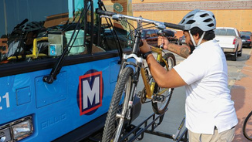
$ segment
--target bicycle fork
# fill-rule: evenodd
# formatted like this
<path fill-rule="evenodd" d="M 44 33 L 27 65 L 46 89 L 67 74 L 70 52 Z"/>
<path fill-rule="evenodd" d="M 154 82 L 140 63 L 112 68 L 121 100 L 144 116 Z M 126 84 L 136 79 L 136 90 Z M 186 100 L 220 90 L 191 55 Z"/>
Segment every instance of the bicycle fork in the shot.
<path fill-rule="evenodd" d="M 124 121 L 125 119 L 130 120 L 131 118 L 131 111 L 133 104 L 135 93 L 135 92 L 139 77 L 139 66 L 140 68 L 142 64 L 142 60 L 138 60 L 141 59 L 137 57 L 133 54 L 129 55 L 124 55 L 124 59 L 127 59 L 131 57 L 139 59 L 136 61 L 138 61 L 137 64 L 133 64 L 128 62 L 123 63 L 125 64 L 122 69 L 124 69 L 125 65 L 131 65 L 135 66 L 135 74 L 134 72 L 132 80 L 131 80 L 126 84 L 125 93 L 126 91 L 125 96 L 122 108 L 121 114 L 117 113 L 116 116 L 119 120 L 118 127 L 116 131 L 115 137 L 113 141 L 116 142 L 119 140 L 121 132 L 120 130 L 121 130 L 124 124 Z"/>
<path fill-rule="evenodd" d="M 126 90 L 127 94 L 126 92 L 124 100 L 123 104 L 121 113 L 122 112 L 123 113 L 119 114 L 117 112 L 116 117 L 119 118 L 119 122 L 117 132 L 116 130 L 116 134 L 114 140 L 116 142 L 119 140 L 121 132 L 120 130 L 122 129 L 124 122 L 125 117 L 126 119 L 130 119 L 130 115 L 128 115 L 126 116 L 127 111 L 129 114 L 130 110 L 131 106 L 132 108 L 132 101 L 128 100 L 132 97 L 130 97 L 131 95 L 131 86 L 129 87 L 125 88 L 129 90 Z"/>
<path fill-rule="evenodd" d="M 130 120 L 131 118 L 131 111 L 133 104 L 136 85 L 136 83 L 132 83 L 132 81 L 128 83 L 132 84 L 130 85 L 132 86 L 125 88 L 127 89 L 126 92 L 122 108 L 121 114 L 116 113 L 116 117 L 120 119 L 119 120 L 118 128 L 117 128 L 115 137 L 113 141 L 116 142 L 119 140 L 121 132 L 120 130 L 121 130 L 124 124 L 124 121 L 125 119 Z"/>

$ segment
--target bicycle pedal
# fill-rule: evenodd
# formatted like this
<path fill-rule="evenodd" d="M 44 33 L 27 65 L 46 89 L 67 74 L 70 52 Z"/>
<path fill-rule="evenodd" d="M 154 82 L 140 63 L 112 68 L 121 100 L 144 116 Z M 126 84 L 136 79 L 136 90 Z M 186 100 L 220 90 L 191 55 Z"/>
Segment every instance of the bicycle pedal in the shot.
<path fill-rule="evenodd" d="M 152 100 L 153 100 L 154 103 L 163 102 L 165 99 L 166 98 L 162 95 L 158 95 L 160 96 L 153 96 Z"/>
<path fill-rule="evenodd" d="M 136 96 L 139 98 L 141 98 L 142 92 L 143 91 L 139 91 Z"/>

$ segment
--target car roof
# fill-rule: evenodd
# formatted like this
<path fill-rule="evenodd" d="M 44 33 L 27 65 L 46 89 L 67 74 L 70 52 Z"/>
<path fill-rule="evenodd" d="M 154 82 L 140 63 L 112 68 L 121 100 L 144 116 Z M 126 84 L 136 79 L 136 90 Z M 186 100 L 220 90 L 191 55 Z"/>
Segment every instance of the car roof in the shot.
<path fill-rule="evenodd" d="M 216 29 L 235 29 L 237 28 L 229 27 L 216 27 Z"/>

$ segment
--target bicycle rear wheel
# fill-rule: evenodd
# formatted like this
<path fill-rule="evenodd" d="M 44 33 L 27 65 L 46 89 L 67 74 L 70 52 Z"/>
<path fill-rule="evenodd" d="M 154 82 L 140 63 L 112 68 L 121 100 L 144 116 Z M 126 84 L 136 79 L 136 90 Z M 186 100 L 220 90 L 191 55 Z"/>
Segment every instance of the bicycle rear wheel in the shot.
<path fill-rule="evenodd" d="M 174 89 L 173 88 L 169 88 L 169 89 L 165 91 L 160 95 L 156 95 L 152 96 L 155 98 L 155 97 L 158 99 L 153 99 L 152 101 L 152 105 L 153 111 L 157 114 L 163 114 L 165 111 L 169 103 Z M 163 57 L 163 59 L 167 62 L 168 66 L 168 69 L 166 68 L 166 64 L 164 62 L 160 62 L 161 65 L 167 69 L 167 70 L 171 70 L 176 64 L 175 56 L 171 53 L 166 53 Z M 157 93 L 162 91 L 168 88 L 163 88 L 159 87 L 157 83 L 155 85 L 154 94 L 158 94 Z M 161 98 L 161 101 L 158 100 L 160 100 Z M 162 95 L 162 98 L 161 97 Z"/>
<path fill-rule="evenodd" d="M 244 122 L 243 129 L 243 133 L 246 138 L 251 141 L 252 141 L 252 111 L 251 111 L 246 118 Z"/>
<path fill-rule="evenodd" d="M 128 103 L 129 103 L 129 96 L 131 92 L 132 88 L 132 85 L 133 69 L 129 67 L 126 67 L 121 73 L 114 92 L 113 95 L 107 115 L 105 124 L 102 138 L 102 142 L 111 142 L 109 141 L 117 142 L 123 134 L 124 133 L 124 129 L 127 125 L 128 120 L 126 119 Z M 122 99 L 123 97 L 123 102 L 121 105 L 120 103 Z"/>

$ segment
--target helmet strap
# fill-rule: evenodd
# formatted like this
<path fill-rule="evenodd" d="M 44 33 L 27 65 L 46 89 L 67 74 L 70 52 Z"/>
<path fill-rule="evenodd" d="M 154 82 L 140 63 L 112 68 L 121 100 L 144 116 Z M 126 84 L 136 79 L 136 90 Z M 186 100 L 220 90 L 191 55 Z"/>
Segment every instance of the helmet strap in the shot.
<path fill-rule="evenodd" d="M 204 31 L 197 45 L 198 46 L 199 46 L 205 34 L 205 31 Z"/>
<path fill-rule="evenodd" d="M 189 29 L 189 34 L 192 42 L 195 47 L 196 47 L 196 45 L 193 37 Z"/>
<path fill-rule="evenodd" d="M 189 34 L 192 42 L 195 47 L 196 47 L 200 45 L 201 42 L 205 34 L 205 30 L 202 35 L 202 37 L 201 35 L 199 42 L 198 40 L 197 46 L 196 45 L 195 41 L 189 29 Z"/>

